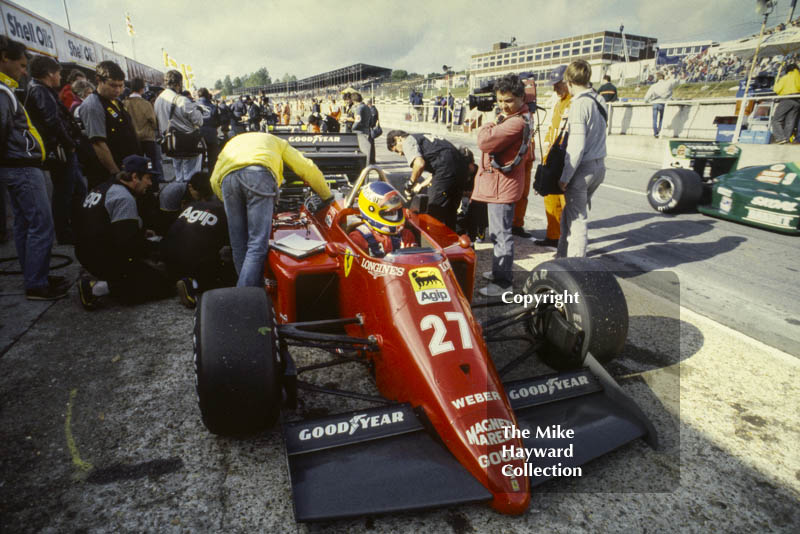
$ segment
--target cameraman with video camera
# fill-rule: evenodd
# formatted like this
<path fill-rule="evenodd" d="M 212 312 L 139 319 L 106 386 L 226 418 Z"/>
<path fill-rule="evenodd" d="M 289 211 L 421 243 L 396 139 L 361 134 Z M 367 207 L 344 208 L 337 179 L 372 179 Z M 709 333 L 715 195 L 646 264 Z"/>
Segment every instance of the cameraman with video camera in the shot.
<path fill-rule="evenodd" d="M 512 273 L 514 250 L 512 231 L 515 203 L 522 197 L 525 181 L 526 164 L 533 154 L 529 149 L 531 130 L 528 114 L 530 110 L 525 101 L 525 86 L 517 75 L 509 74 L 498 80 L 494 86 L 497 103 L 501 112 L 495 122 L 485 124 L 478 132 L 477 146 L 483 152 L 471 200 L 487 203 L 489 236 L 494 244 L 492 270 L 482 275 L 491 282 L 487 287 L 479 289 L 480 294 L 489 297 L 498 297 L 512 285 L 513 277 Z"/>

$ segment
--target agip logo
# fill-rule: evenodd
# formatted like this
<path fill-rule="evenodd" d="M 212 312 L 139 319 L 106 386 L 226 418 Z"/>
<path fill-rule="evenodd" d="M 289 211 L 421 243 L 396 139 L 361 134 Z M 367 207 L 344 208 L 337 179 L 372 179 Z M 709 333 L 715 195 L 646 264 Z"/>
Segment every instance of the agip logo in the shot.
<path fill-rule="evenodd" d="M 439 302 L 450 302 L 451 298 L 447 290 L 440 270 L 436 267 L 424 267 L 420 268 L 409 270 L 410 280 L 419 304 L 424 305 Z"/>

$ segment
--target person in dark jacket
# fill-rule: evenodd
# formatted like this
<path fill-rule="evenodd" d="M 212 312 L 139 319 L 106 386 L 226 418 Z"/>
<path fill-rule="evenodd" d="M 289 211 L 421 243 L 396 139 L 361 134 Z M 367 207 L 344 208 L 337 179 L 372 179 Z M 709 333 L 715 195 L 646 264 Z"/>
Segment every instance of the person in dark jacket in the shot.
<path fill-rule="evenodd" d="M 248 102 L 249 98 L 247 95 L 242 95 L 239 100 L 235 102 L 231 108 L 232 116 L 230 124 L 231 126 L 232 135 L 234 136 L 245 132 L 245 124 L 243 116 L 247 115 Z"/>
<path fill-rule="evenodd" d="M 430 184 L 428 192 L 428 213 L 455 231 L 457 227 L 457 211 L 461 203 L 462 194 L 467 184 L 469 171 L 466 159 L 453 144 L 442 138 L 427 134 L 410 134 L 401 130 L 392 130 L 387 135 L 387 148 L 391 151 L 404 156 L 412 170 L 407 188 L 417 192 Z M 420 180 L 424 170 L 432 174 L 429 180 Z"/>
<path fill-rule="evenodd" d="M 371 135 L 371 125 L 372 114 L 368 106 L 363 101 L 363 96 L 359 93 L 355 92 L 351 94 L 353 105 L 352 111 L 354 119 L 352 126 L 352 132 L 359 134 L 359 144 L 362 145 L 362 150 L 367 153 L 369 164 L 375 164 L 375 152 L 374 141 Z"/>
<path fill-rule="evenodd" d="M 248 125 L 249 131 L 254 132 L 260 131 L 260 125 L 262 118 L 262 110 L 258 103 L 254 100 L 250 100 L 247 110 L 248 118 Z"/>
<path fill-rule="evenodd" d="M 67 286 L 62 279 L 48 276 L 51 250 L 54 238 L 52 216 L 46 190 L 46 178 L 41 168 L 45 158 L 45 146 L 35 127 L 31 125 L 27 112 L 14 93 L 20 78 L 25 75 L 28 61 L 26 50 L 23 44 L 0 35 L 0 182 L 6 187 L 11 198 L 14 212 L 14 239 L 18 258 L 22 268 L 26 298 L 30 300 L 53 300 L 65 297 Z"/>
<path fill-rule="evenodd" d="M 232 261 L 227 261 L 222 257 L 230 255 L 227 221 L 223 203 L 216 198 L 211 187 L 208 173 L 198 171 L 186 185 L 190 202 L 184 205 L 161 243 L 162 255 L 170 278 L 176 281 L 176 288 L 181 301 L 187 308 L 194 308 L 200 292 L 218 287 L 231 286 L 236 285 L 236 275 Z M 227 247 L 227 254 L 222 250 Z"/>
<path fill-rule="evenodd" d="M 223 140 L 227 140 L 230 129 L 231 114 L 231 110 L 227 103 L 224 99 L 221 99 L 217 105 L 219 116 L 220 129 L 222 133 Z"/>
<path fill-rule="evenodd" d="M 79 261 L 98 281 L 83 276 L 79 282 L 80 300 L 85 309 L 90 310 L 97 306 L 99 297 L 110 295 L 129 305 L 174 295 L 174 287 L 166 275 L 166 270 L 157 268 L 152 261 L 157 247 L 147 240 L 135 198 L 143 196 L 151 184 L 154 171 L 151 160 L 142 156 L 132 155 L 125 158 L 122 164 L 123 170 L 110 180 L 93 189 L 87 196 L 77 218 L 76 244 L 75 251 Z"/>
<path fill-rule="evenodd" d="M 76 141 L 80 134 L 72 116 L 59 100 L 56 91 L 60 84 L 61 67 L 54 59 L 44 56 L 36 56 L 30 62 L 30 72 L 32 79 L 29 83 L 25 104 L 34 125 L 42 136 L 47 154 L 45 169 L 49 172 L 53 185 L 52 208 L 56 237 L 59 244 L 72 244 L 74 240 L 71 224 L 72 205 L 81 202 L 87 193 L 79 171 L 77 158 L 75 154 Z"/>
<path fill-rule="evenodd" d="M 201 134 L 206 142 L 207 152 L 207 165 L 208 169 L 213 169 L 219 152 L 218 129 L 220 122 L 220 117 L 218 109 L 211 99 L 211 95 L 207 88 L 202 87 L 198 91 L 198 95 L 197 104 L 201 112 L 203 119 L 203 123 L 200 129 Z"/>

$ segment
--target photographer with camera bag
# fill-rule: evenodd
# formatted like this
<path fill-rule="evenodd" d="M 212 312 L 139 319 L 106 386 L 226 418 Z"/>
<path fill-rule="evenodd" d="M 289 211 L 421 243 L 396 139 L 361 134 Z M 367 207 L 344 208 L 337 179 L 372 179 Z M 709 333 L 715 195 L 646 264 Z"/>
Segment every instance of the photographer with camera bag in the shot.
<path fill-rule="evenodd" d="M 159 131 L 163 137 L 162 150 L 165 156 L 172 157 L 176 181 L 186 182 L 197 172 L 201 170 L 203 150 L 202 136 L 199 130 L 203 123 L 202 113 L 196 104 L 186 97 L 179 94 L 182 89 L 183 78 L 180 72 L 176 70 L 168 70 L 165 76 L 167 88 L 160 94 L 155 103 L 155 111 L 158 121 Z"/>
<path fill-rule="evenodd" d="M 567 68 L 564 75 L 569 91 L 572 96 L 567 127 L 569 134 L 564 161 L 564 168 L 558 185 L 565 195 L 565 204 L 561 219 L 561 231 L 556 257 L 585 257 L 588 237 L 588 210 L 591 205 L 591 197 L 605 178 L 606 136 L 607 115 L 604 104 L 594 90 L 589 87 L 591 76 L 591 68 L 585 60 L 575 60 Z"/>
<path fill-rule="evenodd" d="M 479 149 L 483 152 L 471 200 L 487 202 L 489 236 L 494 245 L 492 271 L 484 273 L 483 277 L 493 282 L 479 290 L 480 294 L 489 297 L 498 297 L 512 285 L 514 248 L 512 229 L 515 204 L 522 196 L 525 180 L 526 162 L 533 156 L 529 148 L 531 131 L 528 107 L 525 103 L 525 86 L 516 74 L 508 74 L 495 83 L 494 90 L 501 113 L 494 122 L 485 124 L 478 132 L 477 143 Z"/>

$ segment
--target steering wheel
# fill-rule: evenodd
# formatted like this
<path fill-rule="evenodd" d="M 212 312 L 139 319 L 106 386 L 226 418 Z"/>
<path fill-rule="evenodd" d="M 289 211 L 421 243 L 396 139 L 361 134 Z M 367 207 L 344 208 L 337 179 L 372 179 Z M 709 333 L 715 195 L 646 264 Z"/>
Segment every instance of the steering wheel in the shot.
<path fill-rule="evenodd" d="M 370 165 L 364 168 L 359 175 L 351 191 L 345 200 L 344 209 L 352 207 L 361 189 L 366 182 L 367 177 L 370 171 L 375 171 L 378 175 L 378 179 L 383 182 L 390 183 L 387 178 L 385 173 L 379 167 Z"/>

